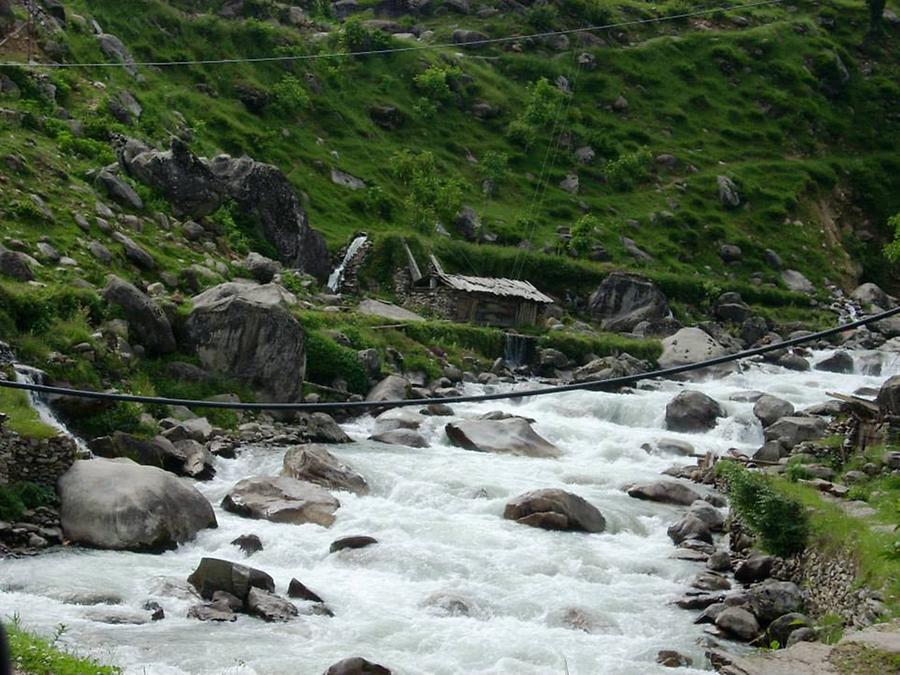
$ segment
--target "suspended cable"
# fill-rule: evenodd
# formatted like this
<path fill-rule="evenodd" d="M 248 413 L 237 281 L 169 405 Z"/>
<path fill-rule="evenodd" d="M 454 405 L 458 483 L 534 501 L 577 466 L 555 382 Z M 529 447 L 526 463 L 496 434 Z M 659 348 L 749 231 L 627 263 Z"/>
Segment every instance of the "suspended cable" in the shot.
<path fill-rule="evenodd" d="M 0 387 L 64 396 L 89 399 L 148 404 L 184 406 L 190 408 L 206 408 L 248 410 L 289 410 L 305 412 L 336 410 L 351 410 L 382 409 L 416 406 L 425 406 L 437 403 L 449 404 L 522 399 L 583 390 L 592 391 L 615 389 L 650 379 L 669 377 L 751 357 L 822 339 L 885 319 L 900 313 L 900 306 L 877 314 L 811 334 L 694 363 L 665 368 L 638 374 L 607 379 L 591 380 L 572 384 L 479 395 L 382 401 L 367 401 L 308 403 L 255 403 L 210 401 L 142 396 L 109 392 L 100 392 L 4 380 L 0 380 Z"/>
<path fill-rule="evenodd" d="M 276 55 L 257 57 L 160 61 L 151 61 L 60 63 L 45 63 L 8 61 L 0 62 L 0 67 L 46 68 L 54 69 L 73 68 L 103 68 L 166 67 L 220 65 L 304 61 L 390 54 L 452 48 L 460 49 L 559 36 L 593 32 L 633 26 L 667 22 L 719 13 L 781 4 L 784 0 L 761 0 L 757 2 L 734 5 L 725 5 L 666 16 L 625 21 L 601 25 L 521 35 L 513 35 L 469 41 L 461 44 L 453 42 L 348 52 L 336 52 L 300 55 Z"/>

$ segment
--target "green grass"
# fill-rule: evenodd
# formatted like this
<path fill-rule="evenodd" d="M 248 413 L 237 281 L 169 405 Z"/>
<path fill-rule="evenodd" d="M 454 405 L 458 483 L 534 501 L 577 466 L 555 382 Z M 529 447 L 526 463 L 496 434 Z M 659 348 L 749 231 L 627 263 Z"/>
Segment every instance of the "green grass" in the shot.
<path fill-rule="evenodd" d="M 41 439 L 53 437 L 58 433 L 55 429 L 42 422 L 37 413 L 31 405 L 27 394 L 23 391 L 4 388 L 0 388 L 0 411 L 8 416 L 6 424 L 8 428 L 24 437 Z"/>
<path fill-rule="evenodd" d="M 31 675 L 115 675 L 122 672 L 120 668 L 100 664 L 94 660 L 82 657 L 71 651 L 57 645 L 58 639 L 48 640 L 22 629 L 15 620 L 6 625 L 14 670 Z M 60 635 L 65 630 L 62 625 Z"/>

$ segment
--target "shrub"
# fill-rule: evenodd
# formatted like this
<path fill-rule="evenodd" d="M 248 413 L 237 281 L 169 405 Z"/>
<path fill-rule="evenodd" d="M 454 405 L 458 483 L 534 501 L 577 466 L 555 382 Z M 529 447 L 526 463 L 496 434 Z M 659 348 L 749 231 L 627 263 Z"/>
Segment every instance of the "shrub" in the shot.
<path fill-rule="evenodd" d="M 52 505 L 55 501 L 55 496 L 54 492 L 45 487 L 29 482 L 20 482 L 11 484 L 0 486 L 0 520 L 14 521 L 20 518 L 26 509 L 32 509 L 42 506 Z"/>
<path fill-rule="evenodd" d="M 585 214 L 575 222 L 571 229 L 571 239 L 569 243 L 570 249 L 578 255 L 583 256 L 587 254 L 596 241 L 596 236 L 600 229 L 601 223 L 596 217 L 590 214 Z"/>
<path fill-rule="evenodd" d="M 291 75 L 285 75 L 272 89 L 273 101 L 271 107 L 275 112 L 284 116 L 293 116 L 310 105 L 310 96 L 305 87 L 297 78 Z"/>
<path fill-rule="evenodd" d="M 433 154 L 427 151 L 416 153 L 405 150 L 394 154 L 392 161 L 393 174 L 406 185 L 408 190 L 405 202 L 411 213 L 413 225 L 428 229 L 439 219 L 450 220 L 461 207 L 463 195 L 463 185 L 460 180 L 443 176 L 439 173 Z"/>
<path fill-rule="evenodd" d="M 526 23 L 537 31 L 549 31 L 553 29 L 557 19 L 557 12 L 556 7 L 550 4 L 535 4 L 527 10 L 525 17 Z"/>
<path fill-rule="evenodd" d="M 649 169 L 652 159 L 651 153 L 645 147 L 635 152 L 621 155 L 616 159 L 608 162 L 603 169 L 603 174 L 608 183 L 615 189 L 621 191 L 629 191 L 649 177 Z"/>
<path fill-rule="evenodd" d="M 365 394 L 368 389 L 368 378 L 364 368 L 354 350 L 341 346 L 327 336 L 317 331 L 308 331 L 306 337 L 307 368 L 306 373 L 307 379 L 316 383 L 330 386 L 335 379 L 342 378 L 347 382 L 348 388 L 352 393 Z"/>
<path fill-rule="evenodd" d="M 458 67 L 434 64 L 414 77 L 414 83 L 417 90 L 430 101 L 441 103 L 450 101 L 453 97 L 452 82 L 462 73 Z"/>
<path fill-rule="evenodd" d="M 341 46 L 351 52 L 367 51 L 387 48 L 392 44 L 392 38 L 381 30 L 367 28 L 359 17 L 352 17 L 345 22 L 339 36 L 339 41 Z"/>
<path fill-rule="evenodd" d="M 805 548 L 810 531 L 808 515 L 801 504 L 777 492 L 766 477 L 733 462 L 722 461 L 717 464 L 717 473 L 726 480 L 731 501 L 731 509 L 756 535 L 766 550 L 780 556 L 787 556 L 800 552 Z"/>

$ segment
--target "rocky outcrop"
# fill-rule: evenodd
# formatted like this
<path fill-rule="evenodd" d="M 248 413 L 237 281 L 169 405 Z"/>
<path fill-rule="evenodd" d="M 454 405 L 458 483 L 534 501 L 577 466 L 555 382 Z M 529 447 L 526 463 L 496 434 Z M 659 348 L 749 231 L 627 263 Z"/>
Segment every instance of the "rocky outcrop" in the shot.
<path fill-rule="evenodd" d="M 514 499 L 506 505 L 503 516 L 507 520 L 515 520 L 522 524 L 549 530 L 574 530 L 594 533 L 603 532 L 606 526 L 606 521 L 599 510 L 581 497 L 559 489 L 544 489 L 526 493 Z"/>
<path fill-rule="evenodd" d="M 151 299 L 130 283 L 114 275 L 110 275 L 102 294 L 105 300 L 121 309 L 132 330 L 129 333 L 132 339 L 143 346 L 152 353 L 161 354 L 172 353 L 176 348 L 176 342 L 171 323 L 161 308 Z"/>
<path fill-rule="evenodd" d="M 65 538 L 73 542 L 99 548 L 121 550 L 157 550 L 171 548 L 192 538 L 199 530 L 218 526 L 212 507 L 203 495 L 171 474 L 158 468 L 139 465 L 129 460 L 92 459 L 76 461 L 70 470 L 59 479 L 58 488 L 61 503 L 60 516 Z"/>
<path fill-rule="evenodd" d="M 305 334 L 299 323 L 284 307 L 291 296 L 278 286 L 231 283 L 220 285 L 193 298 L 193 308 L 185 324 L 185 329 L 189 346 L 196 351 L 204 367 L 208 370 L 225 374 L 239 379 L 257 391 L 265 401 L 290 402 L 299 400 L 305 369 Z"/>
<path fill-rule="evenodd" d="M 694 433 L 706 431 L 716 426 L 718 418 L 725 417 L 725 411 L 715 400 L 699 391 L 683 391 L 667 404 L 665 414 L 666 428 L 675 431 Z"/>
<path fill-rule="evenodd" d="M 287 266 L 302 269 L 324 282 L 330 271 L 330 257 L 323 235 L 309 226 L 307 216 L 291 184 L 282 171 L 275 166 L 258 162 L 248 157 L 234 158 L 227 155 L 218 155 L 207 164 L 213 175 L 222 182 L 228 196 L 235 200 L 243 212 L 257 221 L 265 237 L 277 251 L 279 260 Z"/>
<path fill-rule="evenodd" d="M 368 494 L 369 488 L 365 478 L 351 467 L 343 463 L 328 451 L 324 446 L 315 444 L 308 444 L 291 448 L 286 453 L 283 460 L 283 474 L 295 479 L 312 483 L 331 489 L 344 490 L 360 495 Z"/>
<path fill-rule="evenodd" d="M 234 485 L 222 501 L 222 507 L 229 511 L 245 517 L 268 520 L 274 522 L 295 524 L 314 523 L 327 527 L 334 523 L 335 514 L 341 503 L 323 488 L 285 476 L 277 477 L 254 477 L 243 479 Z"/>
<path fill-rule="evenodd" d="M 641 277 L 619 273 L 612 273 L 605 279 L 591 296 L 588 303 L 588 309 L 592 316 L 599 321 L 602 328 L 609 331 L 628 332 L 643 321 L 652 321 L 670 317 L 671 313 L 666 298 L 652 282 Z"/>
<path fill-rule="evenodd" d="M 516 417 L 499 420 L 465 420 L 455 423 L 449 423 L 444 427 L 451 444 L 470 450 L 506 454 L 553 458 L 560 456 L 561 452 L 557 447 L 537 434 L 526 420 Z"/>

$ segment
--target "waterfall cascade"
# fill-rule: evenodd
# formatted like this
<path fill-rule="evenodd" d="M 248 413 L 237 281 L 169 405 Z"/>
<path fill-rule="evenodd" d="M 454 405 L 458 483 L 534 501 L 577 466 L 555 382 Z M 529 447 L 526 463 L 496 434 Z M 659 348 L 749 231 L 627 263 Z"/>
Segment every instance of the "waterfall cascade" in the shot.
<path fill-rule="evenodd" d="M 329 291 L 336 293 L 340 290 L 347 266 L 353 259 L 368 239 L 367 235 L 363 234 L 354 238 L 348 247 L 344 256 L 340 264 L 330 274 L 326 284 Z"/>
<path fill-rule="evenodd" d="M 534 355 L 537 344 L 537 337 L 523 335 L 513 332 L 507 332 L 505 335 L 505 342 L 504 359 L 509 366 L 514 367 L 520 366 L 529 363 Z"/>

